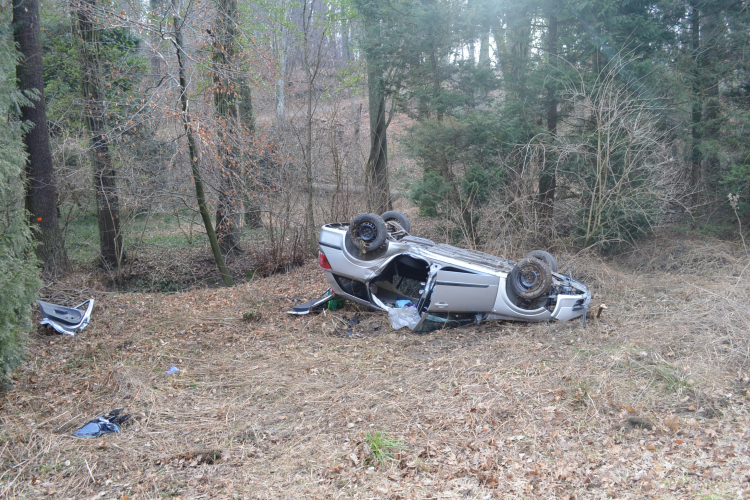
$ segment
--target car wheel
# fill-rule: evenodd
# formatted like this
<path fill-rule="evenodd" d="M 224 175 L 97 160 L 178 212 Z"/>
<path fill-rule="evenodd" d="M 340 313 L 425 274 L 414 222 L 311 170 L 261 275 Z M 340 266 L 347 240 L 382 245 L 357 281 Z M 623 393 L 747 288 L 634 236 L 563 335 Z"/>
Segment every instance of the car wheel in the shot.
<path fill-rule="evenodd" d="M 380 216 L 388 226 L 389 221 L 396 221 L 408 234 L 410 231 L 410 223 L 407 217 L 402 213 L 398 211 L 387 211 Z"/>
<path fill-rule="evenodd" d="M 363 253 L 371 252 L 377 250 L 386 242 L 387 232 L 385 224 L 382 218 L 375 214 L 364 213 L 355 217 L 350 224 L 347 232 L 347 236 L 355 248 Z"/>
<path fill-rule="evenodd" d="M 559 270 L 555 259 L 552 255 L 547 252 L 540 250 L 534 250 L 526 255 L 524 258 L 535 258 L 544 262 L 550 268 L 551 272 L 555 273 Z"/>
<path fill-rule="evenodd" d="M 552 285 L 552 275 L 549 266 L 544 262 L 533 257 L 531 258 L 524 258 L 515 265 L 510 273 L 511 285 L 516 294 L 521 297 L 528 300 L 537 299 L 549 291 Z"/>

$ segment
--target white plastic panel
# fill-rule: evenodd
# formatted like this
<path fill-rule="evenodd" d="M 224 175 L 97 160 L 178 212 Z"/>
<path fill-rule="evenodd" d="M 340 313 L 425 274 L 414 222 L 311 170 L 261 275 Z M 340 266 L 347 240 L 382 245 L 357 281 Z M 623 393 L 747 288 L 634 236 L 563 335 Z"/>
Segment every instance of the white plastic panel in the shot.
<path fill-rule="evenodd" d="M 583 315 L 583 307 L 577 310 L 573 310 L 573 308 L 578 301 L 582 299 L 582 295 L 558 295 L 557 302 L 555 309 L 552 314 L 553 318 L 563 321 L 567 321 L 579 317 Z"/>

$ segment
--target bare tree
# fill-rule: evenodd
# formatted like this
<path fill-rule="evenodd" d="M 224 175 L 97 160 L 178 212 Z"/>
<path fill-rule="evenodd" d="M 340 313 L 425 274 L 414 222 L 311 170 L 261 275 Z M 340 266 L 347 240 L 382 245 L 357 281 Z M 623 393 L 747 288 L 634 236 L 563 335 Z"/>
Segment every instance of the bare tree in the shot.
<path fill-rule="evenodd" d="M 305 169 L 305 184 L 307 199 L 305 214 L 305 223 L 308 246 L 311 253 L 315 253 L 317 249 L 317 239 L 314 212 L 313 159 L 313 128 L 314 114 L 317 104 L 316 81 L 322 68 L 323 60 L 321 56 L 325 40 L 326 26 L 321 26 L 316 23 L 315 14 L 315 0 L 304 0 L 302 10 L 302 35 L 303 39 L 302 56 L 302 67 L 305 75 L 307 89 L 305 106 L 306 110 L 304 133 L 304 138 L 301 143 Z"/>
<path fill-rule="evenodd" d="M 595 81 L 588 85 L 582 76 L 578 84 L 569 86 L 564 95 L 569 104 L 577 110 L 570 122 L 572 127 L 569 132 L 558 136 L 551 151 L 561 164 L 566 164 L 565 177 L 566 190 L 577 197 L 580 207 L 576 223 L 583 246 L 606 246 L 631 241 L 660 223 L 665 206 L 681 197 L 682 183 L 677 162 L 673 155 L 668 131 L 658 128 L 658 101 L 633 95 L 622 77 L 623 72 L 629 62 L 615 57 L 600 73 Z"/>
<path fill-rule="evenodd" d="M 213 35 L 214 102 L 219 123 L 217 128 L 218 140 L 218 156 L 221 162 L 220 169 L 216 218 L 216 232 L 221 250 L 224 255 L 241 251 L 239 244 L 240 217 L 242 210 L 242 201 L 239 190 L 240 176 L 238 163 L 242 158 L 234 145 L 241 134 L 240 105 L 241 98 L 238 91 L 244 86 L 237 76 L 237 62 L 239 49 L 238 13 L 236 0 L 218 0 Z"/>
<path fill-rule="evenodd" d="M 173 33 L 171 39 L 175 49 L 177 58 L 180 100 L 183 126 L 187 138 L 191 169 L 199 209 L 213 253 L 215 260 L 225 286 L 233 286 L 234 282 L 226 267 L 224 259 L 213 226 L 207 204 L 199 160 L 199 152 L 195 136 L 193 131 L 189 109 L 186 68 L 185 60 L 187 56 L 184 48 L 183 33 L 184 21 L 180 14 L 180 6 L 177 0 L 172 0 L 173 20 Z"/>
<path fill-rule="evenodd" d="M 96 8 L 96 0 L 76 0 L 75 7 L 78 37 L 81 44 L 80 49 L 81 60 L 84 70 L 81 89 L 86 107 L 84 114 L 87 127 L 89 131 L 94 174 L 100 242 L 100 257 L 104 265 L 119 268 L 124 254 L 123 240 L 120 225 L 119 203 L 117 190 L 116 173 L 110 153 L 110 143 L 107 133 L 105 95 L 102 83 L 102 71 L 99 54 L 100 50 L 100 32 L 102 28 L 96 25 L 94 15 Z"/>

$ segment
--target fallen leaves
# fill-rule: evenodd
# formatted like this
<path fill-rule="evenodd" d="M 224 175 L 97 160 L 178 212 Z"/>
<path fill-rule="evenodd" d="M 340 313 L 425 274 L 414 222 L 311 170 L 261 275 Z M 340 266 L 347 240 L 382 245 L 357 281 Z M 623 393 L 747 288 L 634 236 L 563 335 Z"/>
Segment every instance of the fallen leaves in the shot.
<path fill-rule="evenodd" d="M 673 415 L 664 419 L 664 424 L 670 429 L 675 432 L 679 431 L 681 420 L 680 422 L 680 417 L 675 415 Z"/>

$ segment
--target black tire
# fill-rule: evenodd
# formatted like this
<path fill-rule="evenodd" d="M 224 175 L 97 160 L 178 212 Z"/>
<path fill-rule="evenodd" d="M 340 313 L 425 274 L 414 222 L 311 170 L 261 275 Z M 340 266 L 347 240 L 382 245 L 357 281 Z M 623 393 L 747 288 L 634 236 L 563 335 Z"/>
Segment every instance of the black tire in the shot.
<path fill-rule="evenodd" d="M 558 267 L 555 259 L 552 255 L 547 252 L 540 250 L 534 250 L 526 255 L 524 258 L 535 258 L 544 262 L 545 262 L 552 272 L 554 273 L 558 272 Z"/>
<path fill-rule="evenodd" d="M 510 274 L 511 285 L 515 293 L 520 297 L 529 300 L 535 299 L 541 297 L 549 291 L 552 285 L 552 275 L 549 266 L 541 260 L 533 258 L 524 258 L 515 265 Z"/>
<path fill-rule="evenodd" d="M 372 252 L 380 248 L 386 242 L 387 232 L 385 224 L 382 218 L 375 214 L 364 213 L 357 216 L 353 219 L 348 228 L 347 235 L 354 247 L 362 253 Z"/>
<path fill-rule="evenodd" d="M 408 234 L 410 231 L 410 223 L 407 217 L 401 212 L 391 210 L 393 211 L 388 211 L 382 214 L 381 217 L 387 225 L 389 221 L 396 221 Z"/>

